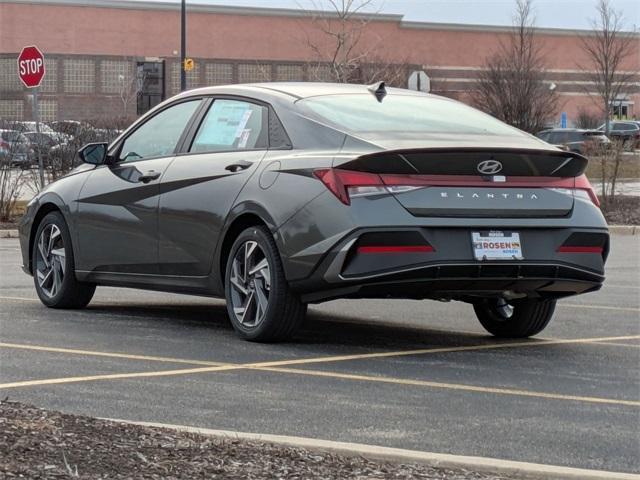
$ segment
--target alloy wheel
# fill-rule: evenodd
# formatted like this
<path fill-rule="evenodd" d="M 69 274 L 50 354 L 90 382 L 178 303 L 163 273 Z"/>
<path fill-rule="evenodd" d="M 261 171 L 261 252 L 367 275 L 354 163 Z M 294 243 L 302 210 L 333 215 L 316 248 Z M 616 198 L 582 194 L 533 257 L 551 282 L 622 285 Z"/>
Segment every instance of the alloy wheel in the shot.
<path fill-rule="evenodd" d="M 36 273 L 38 284 L 42 293 L 49 298 L 53 297 L 61 290 L 64 279 L 66 264 L 66 254 L 64 242 L 61 230 L 56 224 L 49 224 L 43 229 L 37 242 L 36 263 Z"/>
<path fill-rule="evenodd" d="M 231 288 L 231 301 L 234 313 L 238 321 L 242 326 L 250 328 L 256 327 L 263 321 L 268 307 L 271 288 L 271 278 L 269 261 L 265 253 L 256 241 L 247 241 L 239 247 L 233 259 L 230 278 Z"/>

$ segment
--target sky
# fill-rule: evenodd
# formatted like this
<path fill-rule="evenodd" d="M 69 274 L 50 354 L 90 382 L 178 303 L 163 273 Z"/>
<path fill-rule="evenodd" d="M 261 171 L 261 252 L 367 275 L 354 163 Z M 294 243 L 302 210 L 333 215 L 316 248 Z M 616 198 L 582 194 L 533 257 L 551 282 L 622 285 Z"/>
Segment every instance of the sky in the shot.
<path fill-rule="evenodd" d="M 514 0 L 372 0 L 374 10 L 386 13 L 404 14 L 405 20 L 444 23 L 485 24 L 494 25 L 511 25 L 512 20 Z M 536 26 L 550 28 L 590 29 L 590 19 L 594 17 L 596 0 L 533 0 L 533 4 L 536 21 Z M 187 0 L 187 4 L 213 4 L 217 5 L 312 9 L 314 5 L 326 4 L 327 0 Z M 640 30 L 640 0 L 610 0 L 615 10 L 620 11 L 625 19 L 625 30 Z M 179 0 L 160 0 L 164 2 L 173 1 L 179 4 Z"/>

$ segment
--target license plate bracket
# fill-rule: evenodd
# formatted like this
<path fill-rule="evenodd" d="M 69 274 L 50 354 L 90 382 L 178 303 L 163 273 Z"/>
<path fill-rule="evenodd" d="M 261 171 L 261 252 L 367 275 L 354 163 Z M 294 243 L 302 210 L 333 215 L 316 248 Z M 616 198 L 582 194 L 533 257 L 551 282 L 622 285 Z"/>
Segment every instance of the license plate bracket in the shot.
<path fill-rule="evenodd" d="M 520 241 L 520 237 L 519 232 L 491 230 L 489 231 L 482 231 L 472 232 L 472 246 L 475 259 L 480 261 L 491 260 L 521 260 L 524 258 L 522 252 L 522 245 Z"/>

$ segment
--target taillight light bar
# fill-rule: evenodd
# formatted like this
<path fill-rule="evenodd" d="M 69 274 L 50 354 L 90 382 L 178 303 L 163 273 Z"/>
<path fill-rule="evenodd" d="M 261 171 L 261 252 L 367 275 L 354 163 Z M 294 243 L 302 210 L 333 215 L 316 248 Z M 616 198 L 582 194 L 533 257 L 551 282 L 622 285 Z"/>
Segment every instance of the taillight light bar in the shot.
<path fill-rule="evenodd" d="M 383 246 L 359 246 L 356 251 L 361 254 L 384 254 L 407 253 L 431 253 L 435 251 L 433 247 L 429 245 L 416 245 L 398 246 L 387 245 Z"/>
<path fill-rule="evenodd" d="M 563 246 L 558 247 L 557 253 L 587 253 L 602 254 L 605 249 L 601 246 Z"/>
<path fill-rule="evenodd" d="M 410 175 L 382 174 L 345 170 L 334 168 L 315 169 L 314 174 L 344 205 L 350 205 L 351 196 L 393 193 L 399 191 L 432 186 L 447 186 L 509 188 L 517 187 L 532 188 L 563 188 L 568 190 L 581 191 L 599 208 L 600 202 L 585 174 L 575 177 L 535 177 L 513 176 L 509 177 L 502 182 L 489 182 L 482 177 L 467 175 Z"/>

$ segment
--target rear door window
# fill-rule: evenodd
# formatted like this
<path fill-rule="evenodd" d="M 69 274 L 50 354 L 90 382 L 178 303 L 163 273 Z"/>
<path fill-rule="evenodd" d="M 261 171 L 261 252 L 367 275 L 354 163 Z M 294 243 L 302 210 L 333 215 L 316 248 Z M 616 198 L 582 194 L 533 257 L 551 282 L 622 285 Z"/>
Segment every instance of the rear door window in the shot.
<path fill-rule="evenodd" d="M 267 108 L 261 105 L 239 100 L 223 99 L 216 99 L 211 106 L 195 136 L 190 149 L 191 153 L 261 149 L 266 149 L 268 145 L 268 123 Z"/>

